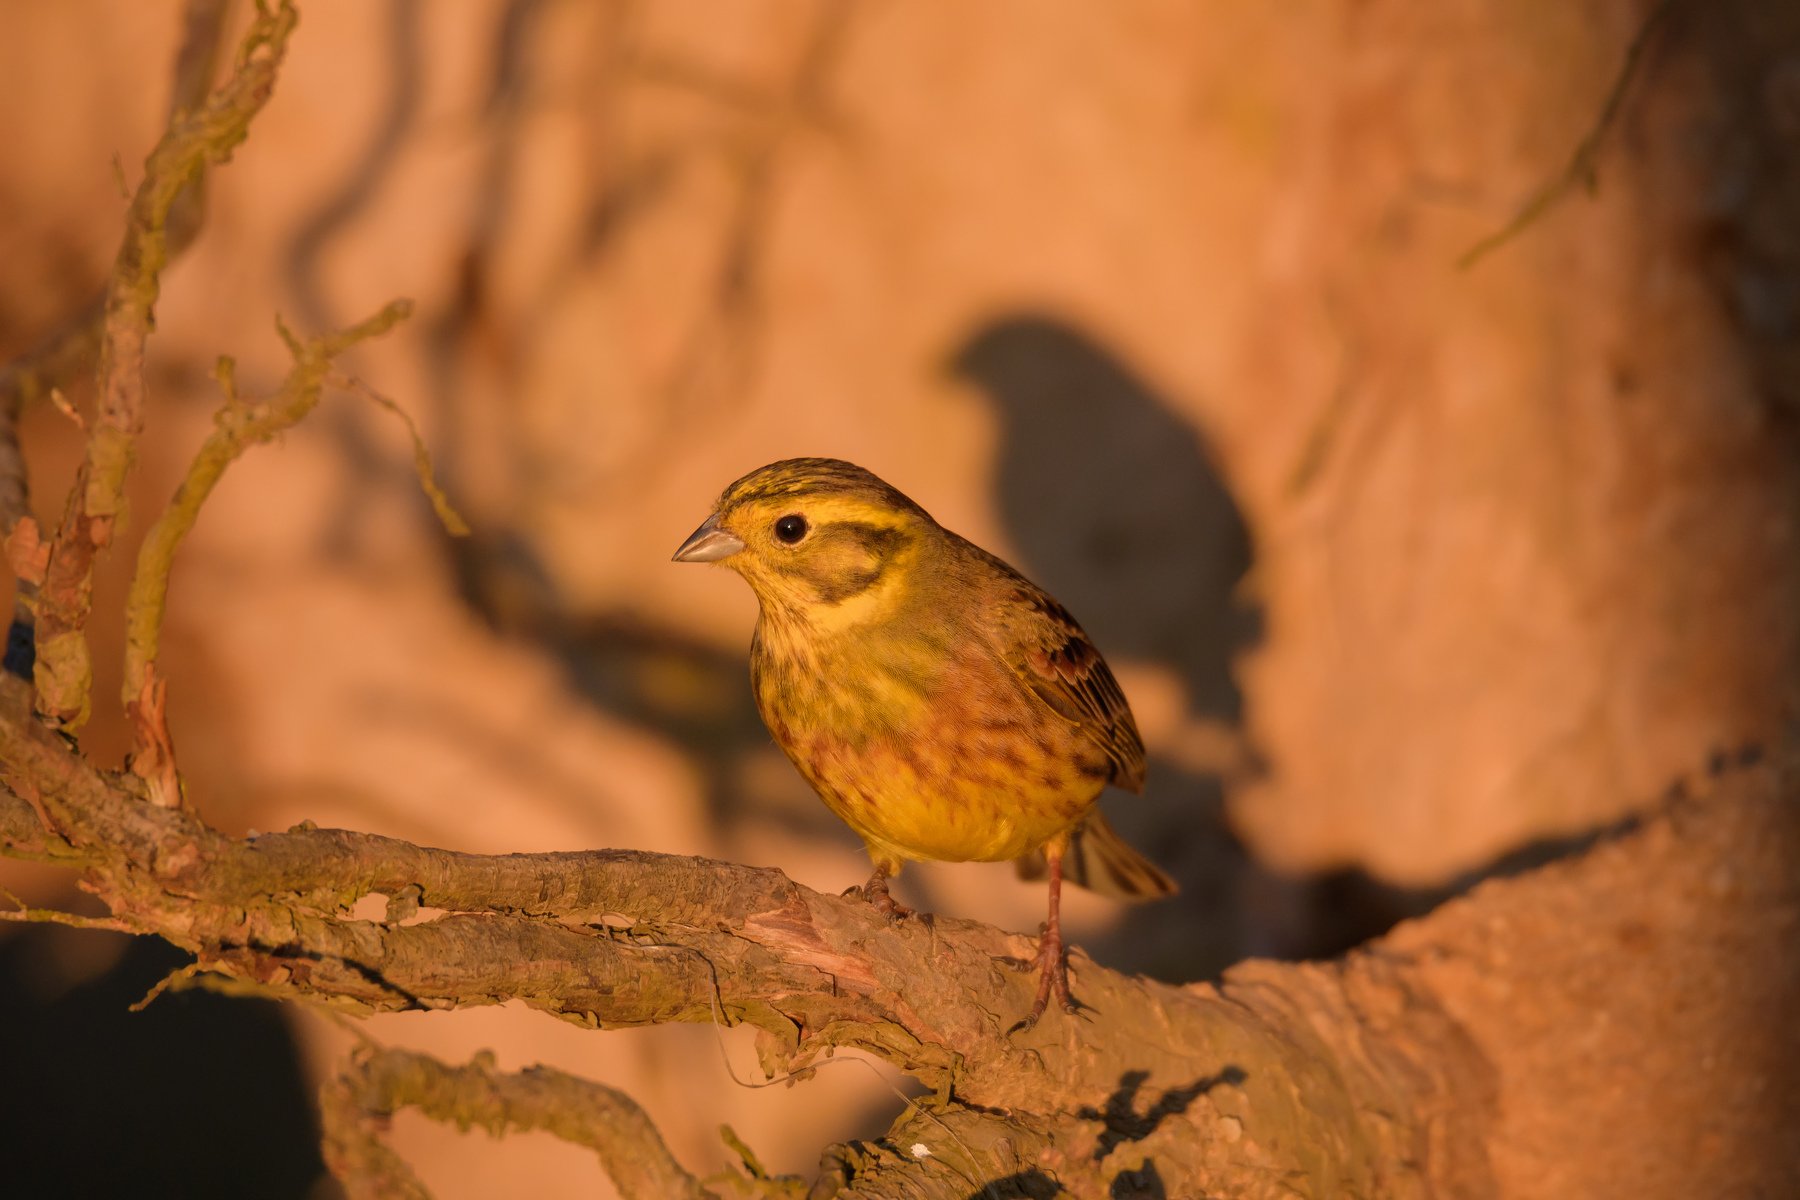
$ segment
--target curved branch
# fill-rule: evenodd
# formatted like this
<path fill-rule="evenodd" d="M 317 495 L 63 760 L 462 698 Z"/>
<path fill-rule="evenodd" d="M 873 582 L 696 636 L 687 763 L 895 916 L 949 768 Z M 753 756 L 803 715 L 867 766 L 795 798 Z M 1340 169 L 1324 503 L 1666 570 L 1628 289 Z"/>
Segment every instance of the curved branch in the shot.
<path fill-rule="evenodd" d="M 198 452 L 169 503 L 150 528 L 141 545 L 126 606 L 127 642 L 121 701 L 128 705 L 142 700 L 158 650 L 169 581 L 176 550 L 197 521 L 200 509 L 231 463 L 252 445 L 267 443 L 302 420 L 317 405 L 335 358 L 361 341 L 382 335 L 411 313 L 410 301 L 395 300 L 367 319 L 338 332 L 300 340 L 281 328 L 295 362 L 277 395 L 265 402 L 245 404 L 236 392 L 232 359 L 221 358 L 218 375 L 227 396 L 224 408 L 215 415 L 214 427 Z"/>
<path fill-rule="evenodd" d="M 1616 123 L 1654 34 L 1676 5 L 1676 0 L 1660 0 L 1642 21 L 1626 51 L 1624 60 L 1603 102 L 1601 110 L 1561 171 L 1539 187 L 1503 226 L 1475 242 L 1457 259 L 1457 269 L 1468 270 L 1493 251 L 1513 240 L 1580 185 L 1594 191 L 1597 185 L 1599 152 L 1608 133 Z"/>
<path fill-rule="evenodd" d="M 217 374 L 225 393 L 225 405 L 167 507 L 152 525 L 141 544 L 126 607 L 126 646 L 121 697 L 135 737 L 129 765 L 149 785 L 151 801 L 165 807 L 179 806 L 180 786 L 164 710 L 167 689 L 154 671 L 174 554 L 197 520 L 201 508 L 231 463 L 252 445 L 268 442 L 300 421 L 317 406 L 335 358 L 363 340 L 379 336 L 410 315 L 411 302 L 397 299 L 365 320 L 343 330 L 306 339 L 296 337 L 277 322 L 295 362 L 277 395 L 265 402 L 246 404 L 237 395 L 233 360 L 221 357 Z"/>
<path fill-rule="evenodd" d="M 496 1136 L 509 1130 L 545 1132 L 595 1151 L 624 1200 L 702 1200 L 717 1196 L 677 1162 L 646 1113 L 623 1092 L 548 1068 L 534 1067 L 515 1073 L 497 1073 L 490 1056 L 480 1056 L 464 1067 L 452 1067 L 425 1055 L 402 1050 L 363 1048 L 321 1091 L 325 1159 L 352 1199 L 426 1196 L 410 1169 L 381 1139 L 386 1122 L 400 1109 L 413 1106 L 435 1120 L 455 1123 L 464 1130 L 478 1125 Z M 764 1190 L 764 1195 L 795 1194 L 792 1185 Z"/>

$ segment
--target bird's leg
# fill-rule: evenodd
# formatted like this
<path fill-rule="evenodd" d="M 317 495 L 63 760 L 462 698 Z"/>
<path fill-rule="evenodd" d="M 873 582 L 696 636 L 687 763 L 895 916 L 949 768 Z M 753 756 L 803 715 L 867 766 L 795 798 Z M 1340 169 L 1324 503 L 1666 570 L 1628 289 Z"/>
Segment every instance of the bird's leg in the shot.
<path fill-rule="evenodd" d="M 891 920 L 898 920 L 915 915 L 912 910 L 901 905 L 891 897 L 887 881 L 896 871 L 896 865 L 891 861 L 875 858 L 873 872 L 866 884 L 848 889 L 844 894 L 860 896 Z"/>
<path fill-rule="evenodd" d="M 1059 914 L 1063 856 L 1067 847 L 1065 839 L 1056 839 L 1045 847 L 1048 870 L 1049 895 L 1047 920 L 1041 931 L 1035 963 L 1038 974 L 1038 984 L 1033 1005 L 1027 1016 L 1011 1028 L 1008 1033 L 1017 1033 L 1032 1028 L 1042 1016 L 1053 993 L 1064 1011 L 1073 1014 L 1082 1006 L 1071 995 L 1067 972 L 1066 948 L 1061 934 Z"/>

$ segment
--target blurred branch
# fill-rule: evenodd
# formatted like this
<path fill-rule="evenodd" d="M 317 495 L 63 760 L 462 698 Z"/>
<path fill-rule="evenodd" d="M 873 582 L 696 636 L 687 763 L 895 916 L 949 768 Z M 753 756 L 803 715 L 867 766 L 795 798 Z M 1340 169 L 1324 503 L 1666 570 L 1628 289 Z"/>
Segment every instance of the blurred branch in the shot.
<path fill-rule="evenodd" d="M 1678 0 L 1659 0 L 1641 24 L 1626 53 L 1625 60 L 1592 127 L 1574 151 L 1564 169 L 1533 194 L 1507 224 L 1470 247 L 1458 260 L 1459 269 L 1468 269 L 1538 221 L 1546 212 L 1579 186 L 1593 192 L 1598 186 L 1598 155 L 1604 139 L 1614 125 L 1653 36 L 1666 16 L 1676 7 Z"/>
<path fill-rule="evenodd" d="M 53 388 L 66 383 L 90 362 L 99 345 L 102 320 L 106 311 L 106 293 L 103 289 L 25 354 L 0 368 L 0 420 L 13 421 L 24 406 L 47 396 Z M 183 17 L 183 38 L 177 54 L 168 112 L 172 119 L 199 106 L 207 97 L 223 41 L 225 21 L 233 0 L 188 0 Z M 202 223 L 204 205 L 203 174 L 182 190 L 172 207 L 167 222 L 167 254 L 172 259 L 191 244 Z M 0 530 L 10 531 L 16 517 L 11 509 L 0 509 Z"/>
<path fill-rule="evenodd" d="M 438 482 L 430 453 L 413 419 L 396 401 L 355 377 L 334 375 L 329 379 L 333 386 L 364 398 L 396 416 L 406 428 L 412 444 L 415 473 L 419 487 L 425 494 L 444 529 L 453 537 L 465 537 L 471 530 Z"/>
<path fill-rule="evenodd" d="M 412 1106 L 435 1120 L 454 1123 L 463 1130 L 479 1126 L 497 1137 L 509 1130 L 545 1132 L 595 1151 L 624 1200 L 702 1200 L 719 1195 L 681 1167 L 644 1111 L 624 1093 L 541 1066 L 510 1074 L 495 1071 L 491 1056 L 479 1056 L 465 1067 L 452 1067 L 425 1055 L 402 1050 L 365 1047 L 321 1091 L 325 1156 L 351 1200 L 428 1195 L 409 1168 L 383 1141 L 381 1134 L 392 1115 Z M 738 1177 L 736 1195 L 804 1196 L 798 1180 L 754 1181 Z M 748 1193 L 743 1185 L 772 1184 Z"/>
<path fill-rule="evenodd" d="M 398 152 L 420 109 L 427 56 L 421 33 L 421 16 L 428 8 L 418 0 L 390 0 L 384 5 L 386 22 L 383 68 L 366 76 L 368 83 L 378 80 L 387 91 L 376 126 L 341 183 L 295 227 L 286 256 L 286 277 L 300 320 L 314 326 L 334 324 L 340 319 L 326 299 L 320 268 L 330 245 L 379 191 L 385 176 L 404 157 Z"/>
<path fill-rule="evenodd" d="M 698 67 L 679 74 L 679 61 L 654 56 L 640 61 L 651 77 L 699 88 L 709 79 L 713 87 L 700 91 L 741 110 L 756 112 L 762 119 L 740 144 L 727 143 L 727 161 L 738 177 L 737 195 L 725 228 L 707 304 L 695 316 L 678 350 L 667 387 L 669 415 L 676 416 L 694 399 L 728 379 L 732 390 L 756 374 L 763 265 L 777 199 L 780 161 L 794 132 L 807 124 L 828 125 L 826 85 L 843 54 L 856 6 L 841 0 L 824 0 L 818 5 L 794 71 L 781 92 L 755 102 L 759 89 L 738 86 Z"/>
<path fill-rule="evenodd" d="M 36 680 L 41 713 L 65 727 L 83 723 L 90 707 L 91 663 L 85 634 L 96 554 L 111 541 L 114 527 L 124 508 L 124 488 L 142 426 L 144 356 L 163 269 L 170 253 L 170 211 L 208 163 L 223 162 L 246 135 L 250 121 L 266 102 L 298 16 L 288 0 L 281 0 L 273 9 L 261 4 L 241 45 L 232 77 L 200 107 L 177 112 L 146 162 L 145 173 L 128 210 L 125 235 L 106 293 L 102 332 L 97 410 L 82 463 L 52 547 L 38 605 Z"/>
<path fill-rule="evenodd" d="M 47 397 L 52 389 L 68 381 L 91 362 L 99 344 L 100 325 L 104 310 L 103 296 L 96 296 L 25 353 L 0 368 L 0 418 L 9 424 L 15 421 L 26 405 Z M 4 514 L 8 527 L 21 510 L 8 509 Z"/>

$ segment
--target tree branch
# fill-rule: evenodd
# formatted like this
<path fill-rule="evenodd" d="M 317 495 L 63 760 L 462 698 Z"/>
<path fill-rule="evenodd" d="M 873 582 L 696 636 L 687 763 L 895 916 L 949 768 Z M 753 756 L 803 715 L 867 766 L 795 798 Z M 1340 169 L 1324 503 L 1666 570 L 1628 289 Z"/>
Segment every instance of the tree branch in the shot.
<path fill-rule="evenodd" d="M 264 403 L 245 404 L 237 394 L 233 360 L 221 357 L 217 374 L 225 393 L 225 405 L 215 417 L 214 427 L 176 491 L 143 540 L 126 606 L 126 647 L 121 698 L 135 733 L 131 768 L 148 783 L 152 802 L 169 808 L 180 804 L 180 791 L 169 733 L 164 717 L 165 687 L 155 670 L 170 575 L 176 550 L 197 521 L 201 508 L 229 465 L 250 446 L 267 442 L 299 422 L 317 405 L 336 357 L 358 343 L 386 332 L 411 312 L 410 301 L 395 300 L 367 319 L 344 330 L 301 340 L 277 323 L 295 363 L 277 395 Z"/>
<path fill-rule="evenodd" d="M 208 164 L 225 161 L 246 135 L 249 124 L 268 99 L 297 16 L 289 0 L 279 0 L 273 9 L 261 4 L 240 48 L 233 77 L 200 107 L 176 112 L 150 157 L 127 214 L 127 230 L 106 290 L 101 341 L 98 405 L 85 457 L 52 547 L 38 606 L 36 679 L 40 709 L 48 718 L 71 728 L 85 721 L 90 706 L 91 666 L 85 631 L 90 608 L 94 559 L 109 542 L 124 507 L 124 487 L 142 426 L 144 356 L 163 269 L 169 256 L 171 210 Z"/>
<path fill-rule="evenodd" d="M 37 599 L 46 564 L 38 562 L 39 530 L 30 513 L 28 475 L 18 442 L 18 422 L 25 405 L 49 394 L 89 364 L 98 348 L 107 299 L 103 290 L 23 355 L 0 368 L 0 539 L 6 540 L 18 581 L 3 663 L 5 671 L 29 679 L 34 673 Z M 171 117 L 199 105 L 207 95 L 216 66 L 229 0 L 189 0 L 185 13 L 183 41 L 177 56 L 170 102 Z M 204 175 L 197 176 L 177 197 L 167 217 L 167 255 L 174 258 L 192 242 L 203 221 Z M 15 551 L 10 542 L 23 523 L 20 547 Z"/>
<path fill-rule="evenodd" d="M 1625 58 L 1603 102 L 1601 110 L 1561 171 L 1538 188 L 1503 226 L 1474 243 L 1457 260 L 1457 268 L 1465 271 L 1527 229 L 1578 186 L 1593 190 L 1597 186 L 1599 150 L 1617 119 L 1654 34 L 1677 4 L 1677 0 L 1660 0 L 1643 20 L 1626 51 Z"/>
<path fill-rule="evenodd" d="M 23 690 L 0 680 L 0 776 L 17 797 L 34 790 L 51 823 L 89 866 L 87 886 L 132 928 L 161 935 L 196 954 L 196 966 L 276 997 L 303 998 L 358 1012 L 495 1004 L 512 998 L 582 1025 L 629 1026 L 682 1020 L 756 1025 L 767 1071 L 798 1069 L 841 1046 L 866 1049 L 936 1088 L 942 1113 L 913 1115 L 912 1142 L 932 1151 L 909 1168 L 959 1181 L 993 1179 L 1066 1145 L 1067 1123 L 1105 1128 L 1077 1115 L 1131 1080 L 1195 1097 L 1212 1092 L 1220 1113 L 1254 1114 L 1258 1129 L 1318 1156 L 1320 1185 L 1369 1180 L 1376 1164 L 1406 1160 L 1417 1132 L 1404 1120 L 1368 1123 L 1365 1108 L 1404 1114 L 1458 1086 L 1425 1060 L 1405 1067 L 1338 1058 L 1326 1026 L 1296 1025 L 1292 1005 L 1320 1008 L 1344 983 L 1328 970 L 1286 988 L 1180 988 L 1116 974 L 1075 955 L 1076 986 L 1098 1013 L 1093 1022 L 1048 1022 L 1017 1042 L 1003 1033 L 1030 1004 L 1030 974 L 1007 964 L 1030 959 L 1030 938 L 950 918 L 893 925 L 865 904 L 800 888 L 776 871 L 631 851 L 491 856 L 459 854 L 346 831 L 303 828 L 239 842 L 209 828 L 188 812 L 143 804 L 130 776 L 103 776 L 25 712 Z M 1216 1121 L 1146 1132 L 1143 1150 L 1202 1157 L 1229 1135 Z M 348 907 L 370 893 L 410 897 L 440 912 L 377 922 L 349 918 Z M 0 825 L 13 841 L 29 837 L 29 805 L 0 805 Z M 1062 1162 L 1059 1178 L 1111 1177 L 1111 1166 Z"/>
<path fill-rule="evenodd" d="M 679 1165 L 646 1113 L 624 1093 L 541 1066 L 510 1074 L 495 1071 L 491 1056 L 479 1056 L 467 1066 L 454 1067 L 410 1051 L 363 1047 L 321 1093 L 326 1159 L 352 1200 L 427 1195 L 408 1167 L 381 1139 L 386 1122 L 401 1108 L 414 1107 L 433 1119 L 453 1123 L 465 1130 L 478 1125 L 497 1136 L 511 1130 L 548 1132 L 563 1140 L 593 1149 L 625 1200 L 703 1200 L 720 1195 Z M 754 1180 L 738 1176 L 725 1182 L 735 1194 L 801 1197 L 805 1192 L 797 1180 Z"/>
<path fill-rule="evenodd" d="M 26 353 L 0 368 L 0 421 L 15 421 L 24 406 L 46 396 L 90 364 L 99 346 L 101 327 L 106 311 L 106 291 L 101 290 Z M 171 118 L 199 106 L 206 99 L 216 67 L 230 0 L 188 0 L 183 19 L 183 39 L 177 54 L 168 110 Z M 189 246 L 201 226 L 204 208 L 203 174 L 183 191 L 172 208 L 167 223 L 167 252 L 171 259 Z M 0 509 L 0 530 L 10 530 L 14 518 Z"/>
<path fill-rule="evenodd" d="M 1724 1079 L 1776 1079 L 1800 1054 L 1777 1014 L 1800 990 L 1780 954 L 1800 911 L 1791 862 L 1800 845 L 1793 772 L 1758 771 L 1705 804 L 1690 801 L 1580 861 L 1490 886 L 1336 964 L 1242 963 L 1219 984 L 1180 987 L 1119 975 L 1075 955 L 1076 983 L 1093 1019 L 1048 1021 L 1018 1041 L 1003 1032 L 1030 1001 L 1029 978 L 1004 960 L 1029 956 L 1029 938 L 949 918 L 892 925 L 858 901 L 811 892 L 772 870 L 630 851 L 488 856 L 461 854 L 358 833 L 307 827 L 245 840 L 227 838 L 185 811 L 144 804 L 136 777 L 97 772 L 31 716 L 22 683 L 0 683 L 0 848 L 84 865 L 87 885 L 124 926 L 181 944 L 231 988 L 361 1012 L 485 1005 L 513 999 L 586 1026 L 684 1021 L 753 1024 L 765 1071 L 800 1070 L 841 1046 L 864 1048 L 937 1089 L 878 1142 L 833 1148 L 817 1196 L 1152 1195 L 1490 1195 L 1489 1139 L 1568 1162 L 1596 1104 L 1639 1133 L 1619 1154 L 1666 1174 L 1678 1162 L 1731 1162 L 1750 1179 L 1774 1178 L 1761 1151 L 1792 1111 L 1779 1088 L 1713 1085 Z M 1680 1124 L 1664 1128 L 1613 1112 L 1624 1095 L 1692 1093 Z M 369 893 L 390 897 L 386 920 L 352 920 L 348 908 Z M 1565 1025 L 1589 1030 L 1577 1043 L 1529 1033 Z M 1544 1116 L 1544 1074 L 1567 1121 Z M 1593 1026 L 1595 1004 L 1624 1005 L 1615 1021 Z M 1724 1064 L 1709 1074 L 1688 1069 L 1701 1055 Z"/>

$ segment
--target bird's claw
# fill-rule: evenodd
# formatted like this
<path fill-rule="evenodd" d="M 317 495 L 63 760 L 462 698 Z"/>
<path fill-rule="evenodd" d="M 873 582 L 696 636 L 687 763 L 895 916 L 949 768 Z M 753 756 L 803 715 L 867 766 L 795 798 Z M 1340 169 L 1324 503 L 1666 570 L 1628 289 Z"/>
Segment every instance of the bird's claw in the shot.
<path fill-rule="evenodd" d="M 878 876 L 865 884 L 850 887 L 842 893 L 845 897 L 854 897 L 866 901 L 891 921 L 896 923 L 919 915 L 913 909 L 903 906 L 893 899 L 886 885 L 885 878 Z M 930 924 L 930 914 L 925 914 L 924 922 Z"/>
<path fill-rule="evenodd" d="M 1033 1028 L 1046 1010 L 1053 995 L 1062 1011 L 1073 1016 L 1094 1012 L 1091 1006 L 1084 1004 L 1073 996 L 1069 987 L 1066 948 L 1059 936 L 1052 936 L 1049 925 L 1041 926 L 1038 950 L 1032 961 L 1004 960 L 1035 968 L 1039 973 L 1038 984 L 1032 1007 L 1024 1018 L 1014 1024 L 1006 1033 L 1010 1037 Z"/>

